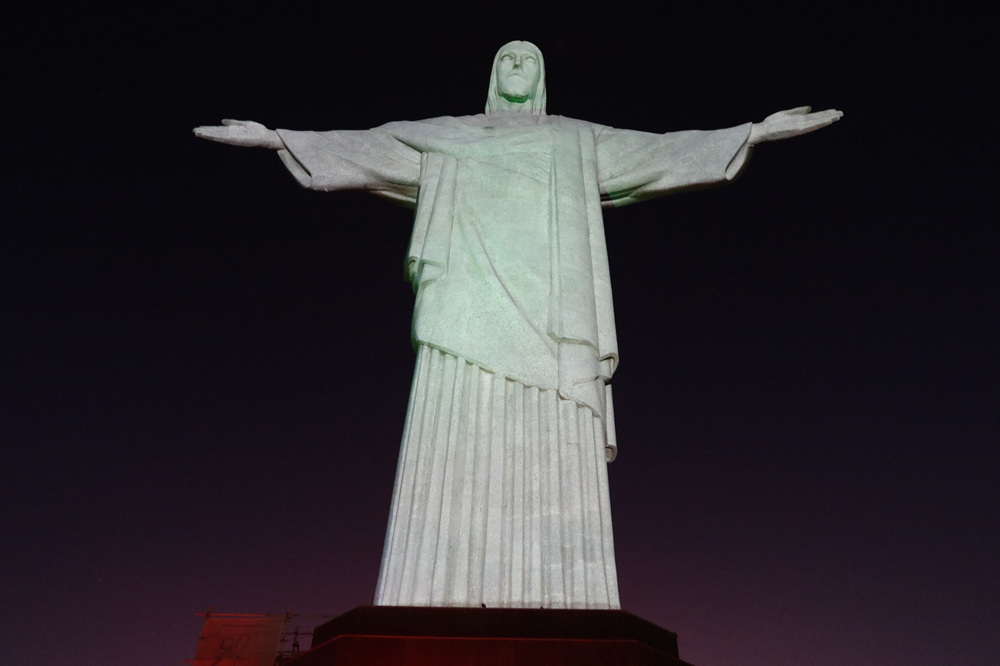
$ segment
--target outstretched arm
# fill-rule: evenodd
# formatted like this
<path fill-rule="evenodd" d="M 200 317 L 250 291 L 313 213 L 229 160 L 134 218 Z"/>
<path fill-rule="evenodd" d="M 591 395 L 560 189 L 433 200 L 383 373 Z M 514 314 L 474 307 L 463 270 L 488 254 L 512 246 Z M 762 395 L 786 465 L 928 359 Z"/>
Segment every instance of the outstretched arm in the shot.
<path fill-rule="evenodd" d="M 257 122 L 226 119 L 222 119 L 222 126 L 201 126 L 192 130 L 197 137 L 218 142 L 245 147 L 260 147 L 278 150 L 284 149 L 284 145 L 276 131 L 272 130 Z"/>
<path fill-rule="evenodd" d="M 753 124 L 748 140 L 748 144 L 753 145 L 769 141 L 779 140 L 797 136 L 823 128 L 840 119 L 843 115 L 842 111 L 831 109 L 810 114 L 811 107 L 803 106 L 771 114 L 762 122 Z"/>

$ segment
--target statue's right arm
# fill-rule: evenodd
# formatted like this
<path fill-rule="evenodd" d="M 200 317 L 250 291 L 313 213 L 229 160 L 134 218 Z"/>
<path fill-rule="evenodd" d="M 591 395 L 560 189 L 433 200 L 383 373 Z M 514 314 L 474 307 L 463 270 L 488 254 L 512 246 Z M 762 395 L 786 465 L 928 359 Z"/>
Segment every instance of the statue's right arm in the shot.
<path fill-rule="evenodd" d="M 223 143 L 245 147 L 260 147 L 278 150 L 284 149 L 284 145 L 276 131 L 272 130 L 257 122 L 228 119 L 222 119 L 222 126 L 201 126 L 194 129 L 194 134 L 200 138 Z"/>
<path fill-rule="evenodd" d="M 194 129 L 194 134 L 200 138 L 238 146 L 268 148 L 276 151 L 284 164 L 301 186 L 318 191 L 353 190 L 367 191 L 409 206 L 415 206 L 421 171 L 421 152 L 396 139 L 389 131 L 378 127 L 372 130 L 310 131 L 272 130 L 259 123 L 227 119 L 219 126 L 203 126 Z"/>

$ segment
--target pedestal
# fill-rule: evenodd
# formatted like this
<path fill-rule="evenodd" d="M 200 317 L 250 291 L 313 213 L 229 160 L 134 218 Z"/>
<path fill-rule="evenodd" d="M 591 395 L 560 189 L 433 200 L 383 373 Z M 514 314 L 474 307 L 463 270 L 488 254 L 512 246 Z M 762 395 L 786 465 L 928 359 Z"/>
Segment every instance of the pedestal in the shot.
<path fill-rule="evenodd" d="M 286 662 L 288 666 L 371 666 L 375 665 L 496 666 L 533 665 L 616 666 L 692 666 L 679 659 L 675 634 L 623 611 L 598 610 L 498 609 L 364 606 L 356 608 L 314 629 L 313 648 Z"/>

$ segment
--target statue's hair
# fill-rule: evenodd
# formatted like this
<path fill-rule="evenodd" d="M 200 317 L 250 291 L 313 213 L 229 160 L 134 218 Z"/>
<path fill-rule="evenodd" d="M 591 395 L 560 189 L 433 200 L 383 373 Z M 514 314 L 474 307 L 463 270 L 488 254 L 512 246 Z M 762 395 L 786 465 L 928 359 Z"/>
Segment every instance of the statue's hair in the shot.
<path fill-rule="evenodd" d="M 514 40 L 503 45 L 496 53 L 491 70 L 490 81 L 485 113 L 490 114 L 496 112 L 498 108 L 499 94 L 497 87 L 497 67 L 501 54 L 515 44 L 529 46 L 534 52 L 538 59 L 540 73 L 538 83 L 534 94 L 529 102 L 531 112 L 537 115 L 546 115 L 546 91 L 544 58 L 539 48 L 530 42 L 519 40 Z"/>

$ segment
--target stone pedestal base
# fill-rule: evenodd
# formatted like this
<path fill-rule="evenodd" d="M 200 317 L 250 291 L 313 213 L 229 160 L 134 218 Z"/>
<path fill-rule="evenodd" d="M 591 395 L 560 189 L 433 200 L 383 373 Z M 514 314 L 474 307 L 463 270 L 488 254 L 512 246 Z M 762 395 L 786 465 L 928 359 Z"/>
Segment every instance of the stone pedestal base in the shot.
<path fill-rule="evenodd" d="M 356 608 L 315 629 L 312 648 L 287 662 L 287 666 L 371 666 L 375 665 L 496 666 L 532 665 L 617 666 L 691 666 L 679 659 L 675 634 L 622 611 L 597 610 L 497 609 L 366 606 Z"/>

